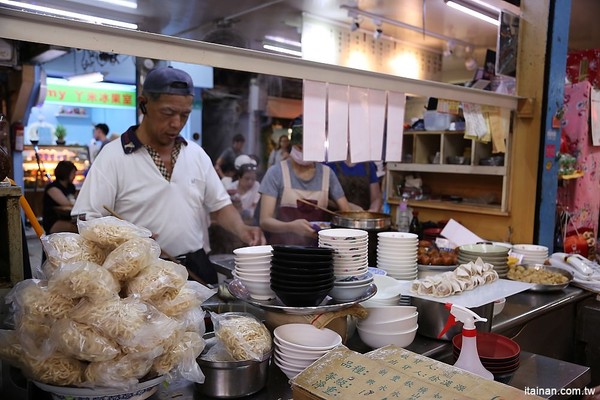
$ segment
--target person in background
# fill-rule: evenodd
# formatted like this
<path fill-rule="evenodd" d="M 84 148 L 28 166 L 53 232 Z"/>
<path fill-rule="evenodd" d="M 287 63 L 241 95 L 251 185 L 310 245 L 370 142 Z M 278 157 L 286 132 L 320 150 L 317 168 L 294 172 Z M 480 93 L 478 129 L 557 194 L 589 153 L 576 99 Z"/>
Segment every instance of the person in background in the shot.
<path fill-rule="evenodd" d="M 330 219 L 330 215 L 315 206 L 306 204 L 300 200 L 307 201 L 321 207 L 326 208 L 330 198 L 334 200 L 340 211 L 348 211 L 350 208 L 338 179 L 327 165 L 303 160 L 303 126 L 302 117 L 298 117 L 292 122 L 291 147 L 290 158 L 284 160 L 268 169 L 260 185 L 260 226 L 268 237 L 268 243 L 276 244 L 316 245 L 317 234 L 315 229 L 309 221 L 326 221 Z"/>
<path fill-rule="evenodd" d="M 215 163 L 215 168 L 220 178 L 224 178 L 224 170 L 228 168 L 234 169 L 235 160 L 238 156 L 242 154 L 242 150 L 245 143 L 245 137 L 241 134 L 236 134 L 232 140 L 232 146 L 224 150 L 218 158 Z"/>
<path fill-rule="evenodd" d="M 73 183 L 77 170 L 76 166 L 70 161 L 59 161 L 54 171 L 55 180 L 47 185 L 45 188 L 43 199 L 43 227 L 47 235 L 48 234 L 59 232 L 77 232 L 77 226 L 72 221 L 70 214 L 71 209 L 75 201 L 76 188 Z"/>
<path fill-rule="evenodd" d="M 290 147 L 290 143 L 289 139 L 287 135 L 281 135 L 279 138 L 278 143 L 276 148 L 272 150 L 269 156 L 267 167 L 271 167 L 272 165 L 276 164 L 289 157 Z"/>
<path fill-rule="evenodd" d="M 90 158 L 92 162 L 93 162 L 99 153 L 106 144 L 110 141 L 108 137 L 109 129 L 108 125 L 103 123 L 98 124 L 94 125 L 93 136 L 91 144 L 89 146 L 90 154 Z"/>
<path fill-rule="evenodd" d="M 209 213 L 214 221 L 248 245 L 264 244 L 265 240 L 259 228 L 246 225 L 233 205 L 214 168 L 210 158 L 202 148 L 194 142 L 185 140 L 180 134 L 192 112 L 194 88 L 191 77 L 184 71 L 168 67 L 158 67 L 147 73 L 138 102 L 143 118 L 140 124 L 129 128 L 118 140 L 108 143 L 92 165 L 82 187 L 72 212 L 74 216 L 84 215 L 88 219 L 109 215 L 108 208 L 130 222 L 149 229 L 164 252 L 176 258 L 187 267 L 191 278 L 204 283 L 217 283 L 217 273 L 208 257 L 210 247 L 208 235 Z"/>
<path fill-rule="evenodd" d="M 335 173 L 338 178 L 352 209 L 356 209 L 367 210 L 371 212 L 380 212 L 383 203 L 381 190 L 377 173 L 377 168 L 374 162 L 365 162 L 356 164 L 352 163 L 348 159 L 345 161 L 326 163 Z"/>
<path fill-rule="evenodd" d="M 259 190 L 260 184 L 257 180 L 257 162 L 249 156 L 245 155 L 241 155 L 236 158 L 235 165 L 237 179 L 232 183 L 233 193 L 230 193 L 233 204 L 240 213 L 244 221 L 249 224 L 252 224 L 255 210 L 260 198 Z"/>

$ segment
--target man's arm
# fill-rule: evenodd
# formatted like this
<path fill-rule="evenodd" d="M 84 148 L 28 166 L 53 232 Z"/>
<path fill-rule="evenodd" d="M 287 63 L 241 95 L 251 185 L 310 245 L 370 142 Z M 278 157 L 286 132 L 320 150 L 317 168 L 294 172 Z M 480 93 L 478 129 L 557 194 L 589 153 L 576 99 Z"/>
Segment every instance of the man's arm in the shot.
<path fill-rule="evenodd" d="M 233 205 L 229 204 L 213 213 L 218 224 L 237 236 L 241 240 L 250 246 L 266 244 L 266 240 L 259 227 L 249 226 L 244 223 L 239 213 Z"/>

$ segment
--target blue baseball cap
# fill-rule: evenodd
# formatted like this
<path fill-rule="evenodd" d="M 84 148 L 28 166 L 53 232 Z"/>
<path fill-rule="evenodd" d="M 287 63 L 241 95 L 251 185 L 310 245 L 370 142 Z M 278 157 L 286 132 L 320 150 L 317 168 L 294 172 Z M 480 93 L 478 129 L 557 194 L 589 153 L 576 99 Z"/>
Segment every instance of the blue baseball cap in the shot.
<path fill-rule="evenodd" d="M 185 71 L 169 67 L 158 67 L 148 72 L 143 84 L 143 92 L 161 94 L 184 95 L 194 95 L 194 88 L 191 76 Z"/>

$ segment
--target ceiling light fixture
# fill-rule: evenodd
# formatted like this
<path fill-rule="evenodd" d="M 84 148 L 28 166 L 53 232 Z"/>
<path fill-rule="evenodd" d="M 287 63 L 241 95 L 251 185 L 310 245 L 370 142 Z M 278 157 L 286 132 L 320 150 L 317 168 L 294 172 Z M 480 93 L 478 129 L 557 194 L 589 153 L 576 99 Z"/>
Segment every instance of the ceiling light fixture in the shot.
<path fill-rule="evenodd" d="M 265 35 L 265 39 L 268 40 L 278 43 L 296 47 L 300 47 L 302 46 L 301 42 L 292 40 L 277 36 Z"/>
<path fill-rule="evenodd" d="M 10 0 L 0 0 L 0 4 L 4 4 L 9 6 L 51 14 L 63 17 L 75 19 L 91 23 L 119 27 L 136 30 L 139 26 L 137 24 L 129 23 L 121 21 L 104 18 L 68 11 L 42 6 Z"/>
<path fill-rule="evenodd" d="M 102 82 L 104 79 L 104 75 L 100 72 L 93 72 L 89 73 L 86 73 L 74 75 L 66 78 L 69 83 L 74 84 L 80 84 L 89 83 Z"/>
<path fill-rule="evenodd" d="M 373 19 L 373 24 L 376 25 L 376 28 L 374 32 L 373 33 L 373 37 L 376 41 L 377 40 L 382 37 L 383 31 L 381 25 L 381 20 L 377 19 Z"/>
<path fill-rule="evenodd" d="M 483 7 L 484 3 L 478 1 L 475 3 L 477 4 L 461 0 L 444 0 L 448 6 L 467 14 L 494 25 L 499 26 L 499 13 L 491 8 Z"/>
<path fill-rule="evenodd" d="M 340 8 L 347 10 L 349 16 L 361 16 L 379 21 L 381 23 L 385 23 L 402 28 L 425 34 L 425 35 L 445 41 L 453 40 L 456 45 L 463 46 L 473 46 L 472 44 L 464 41 L 431 31 L 393 19 L 385 17 L 359 9 L 359 8 L 346 5 L 341 5 Z"/>
<path fill-rule="evenodd" d="M 264 49 L 273 51 L 281 53 L 298 57 L 302 57 L 302 51 L 298 50 L 291 49 L 284 47 L 271 44 L 264 42 L 263 43 L 263 47 Z"/>

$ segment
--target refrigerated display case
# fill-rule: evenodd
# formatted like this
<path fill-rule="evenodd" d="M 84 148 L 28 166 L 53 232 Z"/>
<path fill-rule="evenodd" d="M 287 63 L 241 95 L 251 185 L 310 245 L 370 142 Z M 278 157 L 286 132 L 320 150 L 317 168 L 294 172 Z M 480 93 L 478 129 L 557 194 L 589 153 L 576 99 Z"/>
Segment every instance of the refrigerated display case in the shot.
<path fill-rule="evenodd" d="M 62 146 L 38 145 L 39 166 L 38 164 L 33 146 L 25 146 L 23 153 L 24 185 L 25 191 L 43 189 L 47 183 L 54 179 L 54 170 L 59 161 L 65 160 L 73 162 L 77 169 L 76 177 L 73 182 L 77 189 L 80 189 L 85 177 L 85 173 L 90 165 L 90 160 L 89 151 L 87 146 Z"/>

